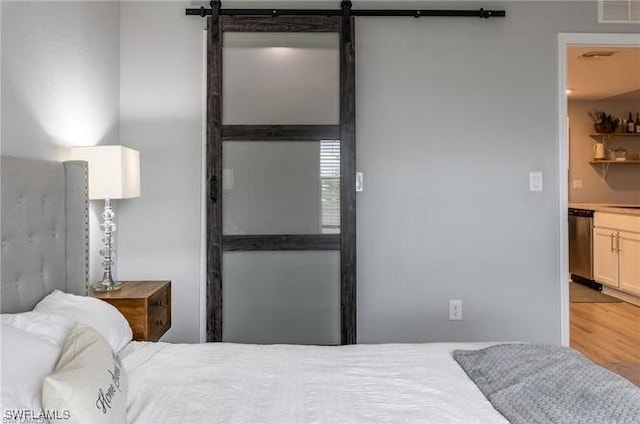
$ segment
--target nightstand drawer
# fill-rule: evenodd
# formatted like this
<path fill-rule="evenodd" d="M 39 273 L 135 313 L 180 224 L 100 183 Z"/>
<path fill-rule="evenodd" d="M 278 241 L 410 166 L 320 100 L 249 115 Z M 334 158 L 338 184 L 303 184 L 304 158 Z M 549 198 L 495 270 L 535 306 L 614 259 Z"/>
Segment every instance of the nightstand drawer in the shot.
<path fill-rule="evenodd" d="M 171 281 L 127 281 L 122 283 L 122 287 L 119 291 L 107 292 L 89 292 L 90 296 L 96 297 L 113 305 L 124 315 L 132 329 L 134 340 L 145 341 L 157 341 L 171 327 Z"/>
<path fill-rule="evenodd" d="M 149 339 L 156 341 L 170 328 L 171 322 L 171 316 L 169 298 L 170 293 L 169 290 L 162 290 L 157 293 L 149 300 L 148 311 L 148 316 L 149 318 L 147 324 Z"/>

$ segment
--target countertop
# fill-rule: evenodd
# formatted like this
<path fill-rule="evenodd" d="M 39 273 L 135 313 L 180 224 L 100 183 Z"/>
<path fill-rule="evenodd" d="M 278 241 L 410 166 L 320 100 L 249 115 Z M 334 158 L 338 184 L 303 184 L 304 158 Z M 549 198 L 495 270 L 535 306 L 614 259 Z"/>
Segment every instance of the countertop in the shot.
<path fill-rule="evenodd" d="M 640 216 L 640 205 L 621 205 L 611 204 L 593 203 L 589 203 L 569 202 L 569 208 L 575 208 L 582 209 L 593 210 L 597 212 L 604 212 L 621 214 L 637 216 Z"/>

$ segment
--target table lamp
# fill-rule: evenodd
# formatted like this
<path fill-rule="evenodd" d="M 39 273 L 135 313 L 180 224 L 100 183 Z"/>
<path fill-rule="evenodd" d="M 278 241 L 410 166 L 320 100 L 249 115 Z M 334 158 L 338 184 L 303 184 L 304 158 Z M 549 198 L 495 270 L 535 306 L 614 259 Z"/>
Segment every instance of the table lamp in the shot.
<path fill-rule="evenodd" d="M 111 205 L 111 200 L 132 198 L 140 196 L 140 172 L 139 151 L 118 145 L 104 146 L 76 147 L 71 148 L 71 160 L 83 160 L 88 162 L 88 170 L 89 200 L 104 200 L 104 209 L 102 213 L 103 220 L 101 227 L 103 234 L 101 251 L 103 274 L 102 280 L 90 286 L 95 291 L 113 291 L 120 289 L 120 284 L 112 279 L 112 266 L 114 262 L 115 252 L 113 248 L 113 234 L 116 230 L 116 225 L 113 221 L 115 214 Z"/>

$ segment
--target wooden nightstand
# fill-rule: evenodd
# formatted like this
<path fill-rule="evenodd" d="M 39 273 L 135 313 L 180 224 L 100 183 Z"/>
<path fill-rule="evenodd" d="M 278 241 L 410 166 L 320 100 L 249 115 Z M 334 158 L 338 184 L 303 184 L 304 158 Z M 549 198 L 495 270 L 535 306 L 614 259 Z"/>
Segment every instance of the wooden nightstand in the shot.
<path fill-rule="evenodd" d="M 99 292 L 89 291 L 89 296 L 101 299 L 115 306 L 125 317 L 132 328 L 134 340 L 143 341 L 157 341 L 171 327 L 171 281 L 124 281 L 120 290 L 109 292 Z"/>

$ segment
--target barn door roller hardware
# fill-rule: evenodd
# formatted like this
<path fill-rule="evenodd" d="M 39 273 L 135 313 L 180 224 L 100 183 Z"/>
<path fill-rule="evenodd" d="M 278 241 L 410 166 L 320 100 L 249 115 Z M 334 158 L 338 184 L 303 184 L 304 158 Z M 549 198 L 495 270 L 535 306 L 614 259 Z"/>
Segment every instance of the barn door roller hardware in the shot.
<path fill-rule="evenodd" d="M 212 0 L 210 10 L 203 7 L 196 9 L 186 9 L 186 15 L 211 16 L 214 41 L 217 41 L 220 16 L 254 16 L 258 17 L 299 16 L 343 16 L 343 43 L 350 43 L 351 16 L 372 17 L 400 17 L 405 16 L 417 18 L 424 17 L 477 17 L 487 19 L 491 17 L 505 17 L 507 13 L 503 10 L 486 10 L 482 8 L 478 10 L 424 9 L 417 10 L 409 9 L 394 10 L 388 9 L 352 9 L 352 2 L 348 0 L 341 1 L 341 10 L 323 9 L 221 9 L 221 0 Z"/>
<path fill-rule="evenodd" d="M 351 19 L 352 13 L 351 15 L 352 2 L 349 0 L 344 0 L 341 2 L 342 22 L 342 42 L 348 45 L 351 41 Z"/>
<path fill-rule="evenodd" d="M 281 16 L 344 16 L 346 12 L 351 16 L 375 17 L 394 16 L 398 17 L 405 16 L 418 18 L 423 17 L 478 17 L 482 18 L 499 17 L 505 17 L 507 13 L 503 10 L 486 10 L 482 8 L 478 10 L 424 9 L 417 10 L 413 9 L 404 9 L 400 10 L 386 9 L 351 9 L 351 1 L 341 1 L 341 9 L 336 10 L 330 9 L 222 9 L 220 0 L 215 0 L 211 2 L 211 9 L 201 7 L 197 9 L 186 9 L 186 15 L 194 15 L 203 17 L 213 15 L 217 10 L 218 16 L 270 16 L 274 17 Z"/>

